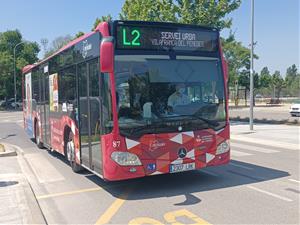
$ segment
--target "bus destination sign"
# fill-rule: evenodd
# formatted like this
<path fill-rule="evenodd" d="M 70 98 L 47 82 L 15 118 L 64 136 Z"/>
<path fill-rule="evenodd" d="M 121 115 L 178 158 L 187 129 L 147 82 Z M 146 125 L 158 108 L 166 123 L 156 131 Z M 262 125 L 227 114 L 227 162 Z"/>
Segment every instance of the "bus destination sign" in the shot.
<path fill-rule="evenodd" d="M 209 31 L 205 30 L 180 27 L 169 27 L 171 28 L 161 27 L 148 26 L 142 27 L 143 26 L 123 25 L 119 25 L 117 28 L 117 49 L 131 49 L 154 50 L 169 50 L 190 52 L 199 51 L 209 52 L 213 52 L 217 51 L 218 35 L 216 31 Z"/>

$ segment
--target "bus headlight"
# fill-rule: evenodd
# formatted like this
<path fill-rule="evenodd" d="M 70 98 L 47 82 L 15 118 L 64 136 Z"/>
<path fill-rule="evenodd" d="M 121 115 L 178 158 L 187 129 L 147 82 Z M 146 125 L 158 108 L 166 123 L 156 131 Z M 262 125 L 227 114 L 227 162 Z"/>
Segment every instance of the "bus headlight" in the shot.
<path fill-rule="evenodd" d="M 139 160 L 138 156 L 132 153 L 127 152 L 123 152 L 115 151 L 111 154 L 112 161 L 113 160 L 117 163 L 122 166 L 135 166 L 142 165 L 140 160 Z"/>
<path fill-rule="evenodd" d="M 216 154 L 217 155 L 228 152 L 230 148 L 230 144 L 229 140 L 226 140 L 224 141 L 218 145 L 217 149 Z"/>

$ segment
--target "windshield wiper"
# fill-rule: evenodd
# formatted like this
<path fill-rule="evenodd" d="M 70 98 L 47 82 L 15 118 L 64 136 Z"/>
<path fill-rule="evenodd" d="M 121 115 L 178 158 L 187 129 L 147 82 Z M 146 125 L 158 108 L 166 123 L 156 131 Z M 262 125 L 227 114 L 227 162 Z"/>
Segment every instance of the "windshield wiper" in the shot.
<path fill-rule="evenodd" d="M 210 120 L 197 115 L 198 114 L 185 114 L 183 115 L 174 115 L 163 118 L 165 119 L 172 118 L 189 117 L 195 119 L 200 120 L 204 122 L 209 125 L 214 127 L 219 126 L 219 123 L 215 121 Z"/>
<path fill-rule="evenodd" d="M 130 128 L 126 128 L 124 129 L 129 130 L 128 132 L 129 136 L 140 136 L 146 134 L 150 134 L 157 133 L 161 131 L 161 129 L 165 131 L 166 129 L 170 129 L 168 127 L 163 125 L 160 120 L 160 122 L 156 122 L 148 123 L 143 126 L 136 127 Z"/>
<path fill-rule="evenodd" d="M 130 128 L 129 129 L 128 127 L 130 136 L 132 136 L 136 133 L 138 133 L 139 134 L 142 130 L 143 132 L 144 133 L 151 133 L 149 132 L 154 133 L 155 131 L 155 127 L 151 126 L 152 124 L 153 123 L 148 123 L 142 126 Z"/>

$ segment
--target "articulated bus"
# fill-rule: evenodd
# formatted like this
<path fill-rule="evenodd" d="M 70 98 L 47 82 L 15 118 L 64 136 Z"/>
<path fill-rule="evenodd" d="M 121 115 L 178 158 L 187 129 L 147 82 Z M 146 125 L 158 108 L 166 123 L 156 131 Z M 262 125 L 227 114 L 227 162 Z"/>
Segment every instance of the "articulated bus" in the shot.
<path fill-rule="evenodd" d="M 44 148 L 61 153 L 69 162 L 72 169 L 77 172 L 84 168 L 109 181 L 121 180 L 161 174 L 180 172 L 225 164 L 230 160 L 228 107 L 227 96 L 227 65 L 223 57 L 218 30 L 208 27 L 170 23 L 131 21 L 102 22 L 93 32 L 77 38 L 49 57 L 35 64 L 23 67 L 23 103 L 24 127 L 29 136 L 34 140 L 39 148 Z"/>

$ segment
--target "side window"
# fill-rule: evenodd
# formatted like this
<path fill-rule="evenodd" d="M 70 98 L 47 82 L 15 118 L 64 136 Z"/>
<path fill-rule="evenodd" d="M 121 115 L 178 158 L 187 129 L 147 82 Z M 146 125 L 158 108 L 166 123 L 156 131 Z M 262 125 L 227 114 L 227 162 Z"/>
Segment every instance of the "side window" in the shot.
<path fill-rule="evenodd" d="M 72 111 L 73 107 L 74 102 L 75 104 L 76 98 L 76 70 L 75 66 L 73 66 L 59 72 L 58 75 L 58 80 L 59 98 L 58 103 L 59 101 L 59 106 L 63 112 Z"/>
<path fill-rule="evenodd" d="M 48 74 L 44 74 L 45 78 L 45 104 L 49 104 L 49 75 Z"/>
<path fill-rule="evenodd" d="M 25 112 L 27 107 L 26 100 L 26 89 L 25 84 L 26 86 L 25 81 L 25 74 L 22 74 L 22 99 L 23 105 L 23 109 Z"/>
<path fill-rule="evenodd" d="M 100 82 L 101 90 L 100 88 L 102 100 L 102 119 L 103 129 L 104 129 L 103 133 L 110 133 L 112 130 L 112 107 L 111 90 L 109 74 L 105 73 L 106 74 L 102 73 L 100 75 Z"/>
<path fill-rule="evenodd" d="M 32 73 L 32 103 L 34 108 L 36 105 L 40 100 L 40 93 L 39 89 L 40 91 L 39 84 L 40 86 L 39 81 L 39 74 L 38 70 L 34 70 Z"/>

